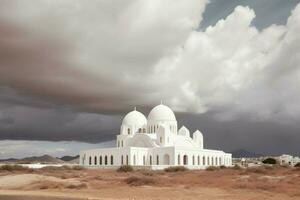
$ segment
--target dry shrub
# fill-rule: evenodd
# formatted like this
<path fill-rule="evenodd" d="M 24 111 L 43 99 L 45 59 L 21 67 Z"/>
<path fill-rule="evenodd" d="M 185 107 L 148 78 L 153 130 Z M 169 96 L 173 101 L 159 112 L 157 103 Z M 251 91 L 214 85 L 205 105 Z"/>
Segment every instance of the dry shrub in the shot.
<path fill-rule="evenodd" d="M 210 166 L 206 168 L 206 171 L 214 171 L 219 170 L 219 168 L 214 166 Z"/>
<path fill-rule="evenodd" d="M 187 171 L 188 169 L 182 166 L 177 166 L 173 167 L 169 167 L 164 169 L 165 172 L 174 172 Z"/>
<path fill-rule="evenodd" d="M 154 174 L 161 175 L 165 175 L 167 173 L 163 170 L 158 170 L 154 172 L 156 173 Z"/>
<path fill-rule="evenodd" d="M 77 165 L 75 166 L 73 166 L 72 169 L 75 170 L 83 170 L 85 169 L 81 166 Z"/>
<path fill-rule="evenodd" d="M 264 168 L 267 170 L 272 170 L 280 168 L 279 165 L 264 165 Z"/>
<path fill-rule="evenodd" d="M 154 176 L 155 173 L 153 171 L 149 170 L 139 170 L 139 172 L 145 176 Z"/>
<path fill-rule="evenodd" d="M 43 171 L 49 171 L 51 172 L 61 170 L 83 170 L 84 168 L 80 166 L 72 166 L 64 165 L 62 166 L 47 166 L 40 169 Z"/>
<path fill-rule="evenodd" d="M 43 189 L 58 189 L 63 188 L 63 184 L 61 183 L 49 181 L 44 181 L 40 183 L 35 187 L 33 186 L 34 188 Z"/>
<path fill-rule="evenodd" d="M 129 165 L 124 165 L 120 167 L 117 169 L 117 172 L 132 172 L 133 171 L 133 167 Z"/>
<path fill-rule="evenodd" d="M 242 167 L 238 165 L 235 164 L 232 168 L 232 169 L 237 170 L 242 170 Z"/>
<path fill-rule="evenodd" d="M 144 177 L 132 176 L 130 177 L 129 177 L 125 179 L 125 183 L 126 183 L 131 186 L 135 186 L 150 185 L 154 185 L 156 182 L 154 178 L 150 177 Z"/>
<path fill-rule="evenodd" d="M 28 167 L 24 167 L 20 165 L 12 165 L 6 164 L 8 165 L 4 165 L 0 166 L 0 170 L 4 170 L 12 172 L 13 171 L 33 171 L 33 169 L 29 169 Z"/>
<path fill-rule="evenodd" d="M 47 166 L 40 169 L 40 170 L 48 172 L 47 171 L 53 172 L 54 171 L 62 170 L 65 170 L 66 168 L 62 166 L 63 167 L 51 166 Z"/>
<path fill-rule="evenodd" d="M 265 174 L 267 172 L 266 169 L 259 167 L 251 167 L 253 168 L 248 168 L 247 167 L 246 172 L 251 173 Z"/>
<path fill-rule="evenodd" d="M 65 188 L 72 189 L 82 189 L 87 188 L 87 184 L 85 183 L 81 183 L 79 184 L 71 184 L 66 186 Z"/>

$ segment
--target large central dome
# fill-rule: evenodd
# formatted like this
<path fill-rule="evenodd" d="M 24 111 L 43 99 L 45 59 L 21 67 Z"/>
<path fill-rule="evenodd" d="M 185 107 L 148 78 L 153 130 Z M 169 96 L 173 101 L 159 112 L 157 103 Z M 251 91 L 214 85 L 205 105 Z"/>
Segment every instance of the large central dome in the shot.
<path fill-rule="evenodd" d="M 176 121 L 176 118 L 174 113 L 169 107 L 162 104 L 159 105 L 153 108 L 150 112 L 148 116 L 148 120 L 151 121 Z"/>

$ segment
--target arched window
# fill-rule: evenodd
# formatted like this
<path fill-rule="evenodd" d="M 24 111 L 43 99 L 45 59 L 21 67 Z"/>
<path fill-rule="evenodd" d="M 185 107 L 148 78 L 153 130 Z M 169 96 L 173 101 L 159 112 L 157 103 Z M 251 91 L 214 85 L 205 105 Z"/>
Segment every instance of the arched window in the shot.
<path fill-rule="evenodd" d="M 195 156 L 193 154 L 192 160 L 194 166 L 195 164 Z"/>
<path fill-rule="evenodd" d="M 150 165 L 152 165 L 152 156 L 150 154 Z"/>
<path fill-rule="evenodd" d="M 180 161 L 180 154 L 178 154 L 178 164 L 179 166 L 181 162 Z"/>
<path fill-rule="evenodd" d="M 197 160 L 197 164 L 200 165 L 200 156 L 198 154 Z"/>
<path fill-rule="evenodd" d="M 99 165 L 102 165 L 102 156 L 100 156 L 99 159 Z"/>
<path fill-rule="evenodd" d="M 120 141 L 118 139 L 118 147 L 120 147 Z"/>
<path fill-rule="evenodd" d="M 130 135 L 130 128 L 128 128 L 127 131 L 128 135 Z"/>
<path fill-rule="evenodd" d="M 219 158 L 215 157 L 215 165 L 218 166 L 218 159 Z"/>
<path fill-rule="evenodd" d="M 207 165 L 210 165 L 210 157 L 208 155 L 207 160 Z"/>
<path fill-rule="evenodd" d="M 105 155 L 104 162 L 106 166 L 108 163 L 107 155 L 106 157 Z"/>
<path fill-rule="evenodd" d="M 126 165 L 130 164 L 129 163 L 128 155 L 126 155 Z"/>
<path fill-rule="evenodd" d="M 121 142 L 122 148 L 123 146 L 123 139 Z"/>
<path fill-rule="evenodd" d="M 220 156 L 219 159 L 219 165 L 222 165 L 222 160 Z"/>
<path fill-rule="evenodd" d="M 211 165 L 214 166 L 214 159 L 215 158 L 211 157 Z"/>
<path fill-rule="evenodd" d="M 156 132 L 156 127 L 154 125 L 154 132 Z"/>
<path fill-rule="evenodd" d="M 143 165 L 146 165 L 146 159 L 144 154 L 143 159 Z"/>
<path fill-rule="evenodd" d="M 205 155 L 204 157 L 203 155 L 202 161 L 202 165 L 206 165 Z"/>
<path fill-rule="evenodd" d="M 92 165 L 92 157 L 90 155 L 89 160 L 89 165 Z"/>
<path fill-rule="evenodd" d="M 111 155 L 110 160 L 111 161 L 110 163 L 112 166 L 114 162 L 113 161 L 113 155 Z"/>
<path fill-rule="evenodd" d="M 124 163 L 124 159 L 123 161 L 124 158 L 122 154 L 121 159 L 121 165 L 125 164 Z"/>
<path fill-rule="evenodd" d="M 183 157 L 183 163 L 184 165 L 188 165 L 188 157 L 189 156 L 185 155 Z"/>
<path fill-rule="evenodd" d="M 143 128 L 143 133 L 146 133 L 146 128 Z"/>
<path fill-rule="evenodd" d="M 159 155 L 157 155 L 156 160 L 157 165 L 159 165 Z"/>
<path fill-rule="evenodd" d="M 133 158 L 133 165 L 136 165 L 136 155 L 134 155 Z"/>
<path fill-rule="evenodd" d="M 94 160 L 94 165 L 97 165 L 97 157 L 95 155 Z"/>
<path fill-rule="evenodd" d="M 142 133 L 142 129 L 140 127 L 138 130 L 139 133 Z"/>
<path fill-rule="evenodd" d="M 160 143 L 162 143 L 162 137 L 160 137 Z"/>

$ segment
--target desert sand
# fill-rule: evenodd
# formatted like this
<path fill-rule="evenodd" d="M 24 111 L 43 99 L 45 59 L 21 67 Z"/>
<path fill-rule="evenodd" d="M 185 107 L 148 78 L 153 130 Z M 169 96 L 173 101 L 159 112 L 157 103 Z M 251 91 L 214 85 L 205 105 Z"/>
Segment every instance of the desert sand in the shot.
<path fill-rule="evenodd" d="M 279 167 L 267 168 L 261 167 L 250 169 L 221 169 L 210 171 L 193 171 L 175 172 L 153 171 L 140 170 L 132 172 L 117 172 L 114 170 L 87 170 L 89 169 L 78 170 L 59 168 L 31 170 L 0 171 L 0 200 L 35 200 L 39 199 L 48 200 L 56 200 L 65 199 L 69 200 L 90 199 L 103 199 L 107 200 L 126 199 L 144 199 L 148 200 L 157 199 L 167 200 L 172 199 L 198 199 L 215 200 L 219 199 L 230 200 L 248 200 L 252 199 L 289 200 L 300 200 L 300 170 L 293 168 L 285 168 Z"/>

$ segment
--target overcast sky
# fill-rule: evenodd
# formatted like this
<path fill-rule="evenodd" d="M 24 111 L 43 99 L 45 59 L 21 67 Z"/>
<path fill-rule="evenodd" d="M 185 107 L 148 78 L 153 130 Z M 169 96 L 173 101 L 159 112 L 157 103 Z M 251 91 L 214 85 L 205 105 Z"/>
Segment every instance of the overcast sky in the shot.
<path fill-rule="evenodd" d="M 283 153 L 300 154 L 300 0 L 207 0 L 153 0 L 149 1 L 135 0 L 86 1 L 76 0 L 53 1 L 49 0 L 32 1 L 12 0 L 0 0 L 0 158 L 48 154 L 60 156 L 69 154 L 75 155 L 82 149 L 113 145 L 123 117 L 135 106 L 147 116 L 151 108 L 161 100 L 175 111 L 179 125 L 184 125 L 192 131 L 199 129 L 204 133 L 205 147 L 230 151 L 241 149 L 267 154 L 278 154 Z"/>

